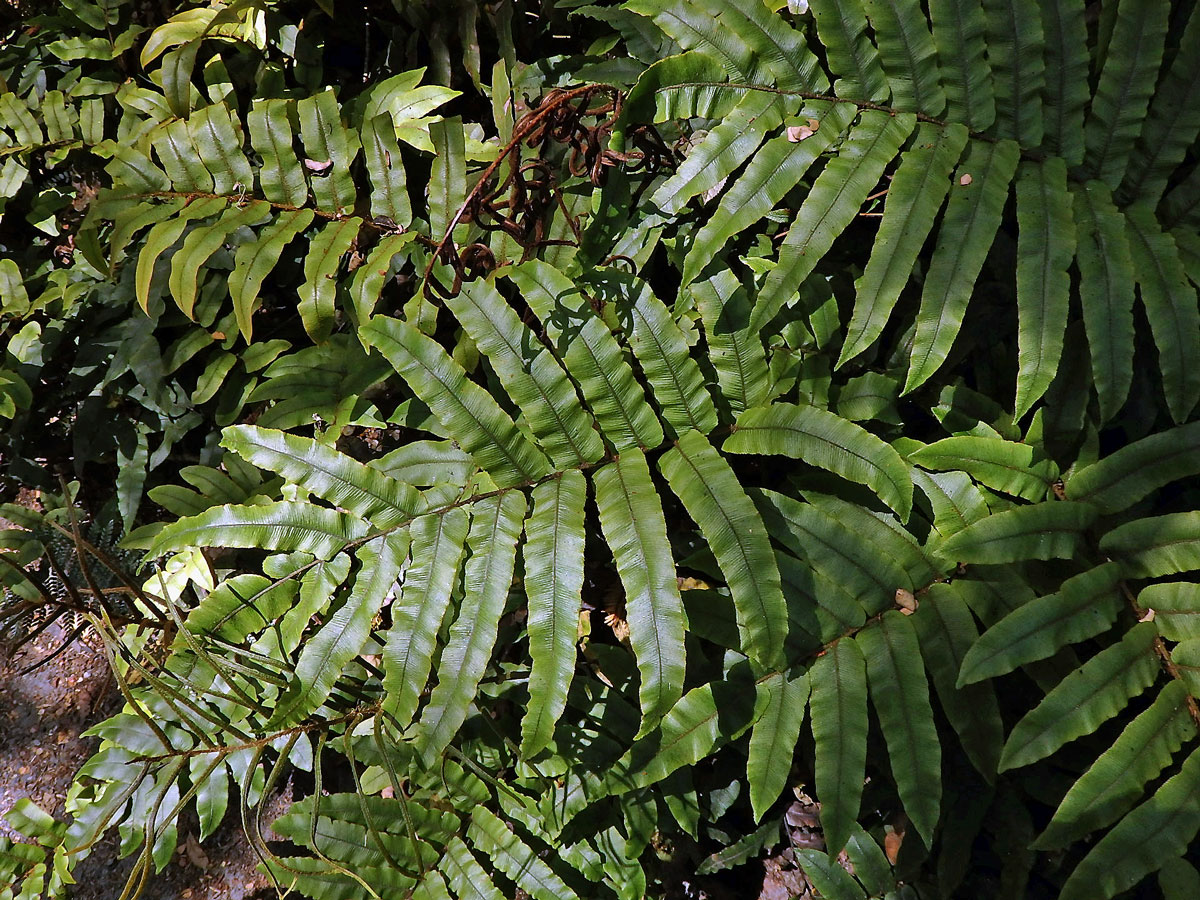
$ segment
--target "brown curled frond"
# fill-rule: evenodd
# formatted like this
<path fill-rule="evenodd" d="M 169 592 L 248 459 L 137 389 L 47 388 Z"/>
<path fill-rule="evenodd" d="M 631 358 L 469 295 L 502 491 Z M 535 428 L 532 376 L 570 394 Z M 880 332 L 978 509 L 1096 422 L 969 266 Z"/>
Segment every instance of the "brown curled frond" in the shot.
<path fill-rule="evenodd" d="M 609 85 L 592 84 L 574 88 L 557 88 L 547 93 L 542 100 L 515 123 L 512 135 L 493 162 L 486 167 L 435 245 L 424 274 L 425 294 L 431 300 L 456 296 L 464 283 L 494 270 L 498 265 L 490 249 L 478 242 L 461 249 L 454 244 L 453 232 L 458 225 L 471 222 L 488 232 L 501 231 L 522 249 L 522 262 L 549 245 L 580 244 L 582 233 L 578 217 L 571 214 L 563 198 L 555 164 L 550 161 L 557 146 L 566 151 L 565 166 L 570 176 L 586 178 L 595 186 L 603 186 L 610 168 L 622 166 L 628 171 L 651 175 L 674 166 L 679 156 L 650 125 L 633 125 L 627 133 L 631 149 L 621 153 L 608 148 L 613 126 L 621 110 L 623 95 Z M 556 209 L 564 215 L 574 240 L 546 237 L 547 224 Z M 449 267 L 454 275 L 449 288 L 433 272 L 438 263 Z M 534 157 L 522 159 L 521 147 L 533 151 Z"/>

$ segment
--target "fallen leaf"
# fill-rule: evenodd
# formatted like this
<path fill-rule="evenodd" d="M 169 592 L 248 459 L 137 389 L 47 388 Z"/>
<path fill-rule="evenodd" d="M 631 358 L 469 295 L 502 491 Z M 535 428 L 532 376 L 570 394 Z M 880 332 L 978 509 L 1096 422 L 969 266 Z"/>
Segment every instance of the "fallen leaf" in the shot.
<path fill-rule="evenodd" d="M 903 831 L 891 830 L 885 834 L 884 843 L 884 848 L 885 854 L 890 864 L 894 866 L 897 861 L 901 846 L 903 842 L 905 834 Z"/>
<path fill-rule="evenodd" d="M 303 163 L 306 169 L 315 175 L 320 176 L 326 175 L 331 169 L 333 164 L 332 160 L 321 161 L 310 159 L 304 159 Z"/>
<path fill-rule="evenodd" d="M 193 835 L 189 834 L 186 839 L 185 846 L 186 853 L 189 860 L 192 864 L 206 871 L 211 864 L 209 859 L 197 840 Z"/>
<path fill-rule="evenodd" d="M 813 128 L 806 124 L 801 126 L 789 126 L 787 129 L 787 139 L 791 142 L 800 142 L 812 136 L 816 129 Z"/>

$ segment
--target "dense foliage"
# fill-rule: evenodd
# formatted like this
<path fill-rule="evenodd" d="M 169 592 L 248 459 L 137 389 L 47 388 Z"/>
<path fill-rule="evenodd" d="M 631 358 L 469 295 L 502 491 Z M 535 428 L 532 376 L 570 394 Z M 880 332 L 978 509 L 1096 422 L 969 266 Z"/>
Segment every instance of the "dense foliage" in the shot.
<path fill-rule="evenodd" d="M 17 644 L 54 622 L 99 632 L 125 699 L 123 711 L 92 729 L 101 745 L 76 778 L 62 823 L 23 803 L 9 821 L 38 842 L 0 847 L 1 897 L 66 896 L 75 866 L 110 828 L 137 862 L 123 896 L 133 896 L 175 850 L 181 815 L 195 815 L 201 838 L 237 814 L 279 888 L 316 898 L 567 898 L 754 895 L 764 856 L 783 847 L 822 897 L 1113 897 L 1132 888 L 1173 898 L 1200 896 L 1195 840 L 1200 827 L 1200 492 L 1200 236 L 1200 10 L 1166 0 L 900 0 L 551 2 L 255 0 L 205 4 L 70 0 L 5 5 L 0 53 L 0 399 L 4 492 L 38 488 L 41 504 L 3 506 L 3 630 Z M 289 781 L 298 799 L 265 838 L 262 802 Z M 814 838 L 795 839 L 815 798 Z"/>

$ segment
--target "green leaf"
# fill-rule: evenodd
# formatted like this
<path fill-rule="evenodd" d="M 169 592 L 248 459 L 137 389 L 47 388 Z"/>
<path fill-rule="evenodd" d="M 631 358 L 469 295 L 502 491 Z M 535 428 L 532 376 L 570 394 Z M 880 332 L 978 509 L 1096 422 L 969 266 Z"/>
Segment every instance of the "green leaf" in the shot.
<path fill-rule="evenodd" d="M 168 282 L 169 290 L 180 309 L 188 318 L 193 318 L 200 271 L 212 257 L 239 228 L 259 226 L 271 216 L 270 204 L 252 200 L 245 207 L 229 206 L 216 222 L 210 225 L 195 228 L 188 234 L 179 250 L 172 256 L 170 276 Z"/>
<path fill-rule="evenodd" d="M 732 110 L 689 150 L 686 157 L 676 170 L 651 197 L 651 204 L 667 215 L 675 215 L 681 212 L 690 200 L 715 188 L 757 150 L 766 135 L 782 123 L 785 108 L 779 96 L 770 92 L 750 91 L 745 94 L 736 107 Z"/>
<path fill-rule="evenodd" d="M 466 718 L 496 641 L 499 621 L 511 588 L 518 540 L 528 503 L 520 492 L 512 491 L 481 501 L 473 506 L 471 525 L 467 540 L 468 555 L 464 575 L 464 599 L 441 653 L 437 673 L 437 684 L 421 718 L 417 746 L 427 766 L 432 765 L 449 744 Z"/>
<path fill-rule="evenodd" d="M 631 0 L 625 8 L 652 17 L 657 25 L 686 49 L 701 49 L 719 60 L 729 73 L 751 83 L 771 85 L 783 90 L 821 91 L 829 87 L 815 55 L 806 48 L 802 35 L 760 4 L 730 5 L 719 0 Z"/>
<path fill-rule="evenodd" d="M 854 98 L 886 103 L 890 93 L 875 46 L 867 35 L 867 19 L 860 0 L 832 0 L 832 2 L 816 4 L 810 8 L 830 68 L 838 77 L 834 85 L 834 94 L 843 98 Z"/>
<path fill-rule="evenodd" d="M 1039 0 L 1045 37 L 1045 83 L 1044 104 L 1045 146 L 1049 153 L 1063 158 L 1069 166 L 1080 165 L 1084 154 L 1084 110 L 1090 98 L 1088 81 L 1089 67 L 1088 39 L 1084 8 L 1067 0 Z"/>
<path fill-rule="evenodd" d="M 752 305 L 748 292 L 731 270 L 725 269 L 705 281 L 693 284 L 690 289 L 703 324 L 710 362 L 715 369 L 722 396 L 734 413 L 769 402 L 772 380 L 760 334 L 749 327 Z"/>
<path fill-rule="evenodd" d="M 992 125 L 995 119 L 995 100 L 991 70 L 985 56 L 985 36 L 986 22 L 981 4 L 956 0 L 931 0 L 929 7 L 930 18 L 947 100 L 947 121 L 965 123 L 973 132 L 982 132 Z"/>
<path fill-rule="evenodd" d="M 147 235 L 137 259 L 135 275 L 135 294 L 143 312 L 148 312 L 151 282 L 158 258 L 179 239 L 191 221 L 220 213 L 227 207 L 222 198 L 199 198 L 186 206 L 173 217 L 155 224 Z"/>
<path fill-rule="evenodd" d="M 1048 657 L 1066 644 L 1078 642 L 1101 633 L 1111 626 L 1123 605 L 1121 596 L 1117 588 L 1121 572 L 1118 563 L 1108 562 L 1065 580 L 1057 592 L 1022 605 L 987 630 L 963 660 L 958 685 L 967 685 L 1011 672 L 1023 664 Z"/>
<path fill-rule="evenodd" d="M 552 340 L 567 371 L 581 387 L 588 406 L 600 425 L 604 437 L 619 451 L 635 447 L 645 450 L 658 447 L 664 439 L 663 431 L 619 345 L 604 321 L 594 314 L 575 283 L 546 263 L 531 261 L 509 272 Z"/>
<path fill-rule="evenodd" d="M 989 782 L 995 777 L 1003 739 L 1003 728 L 995 692 L 990 684 L 958 686 L 957 682 L 962 663 L 969 649 L 979 637 L 975 622 L 955 583 L 935 583 L 920 600 L 918 608 L 911 618 L 919 639 L 923 658 L 942 706 L 973 765 Z"/>
<path fill-rule="evenodd" d="M 307 438 L 250 425 L 226 427 L 220 444 L 257 466 L 277 473 L 311 493 L 383 529 L 411 519 L 424 508 L 424 503 L 416 489 L 364 464 L 329 446 Z"/>
<path fill-rule="evenodd" d="M 637 736 L 642 738 L 681 697 L 685 673 L 684 629 L 685 618 L 662 506 L 643 453 L 628 449 L 617 461 L 594 472 L 593 481 L 601 527 L 610 547 L 625 593 L 625 607 L 631 643 L 641 678 L 639 694 L 643 720 Z"/>
<path fill-rule="evenodd" d="M 1073 185 L 1074 213 L 1078 235 L 1077 257 L 1080 276 L 1079 292 L 1091 355 L 1093 376 L 1104 420 L 1111 419 L 1123 405 L 1132 379 L 1134 347 L 1133 296 L 1133 264 L 1124 220 L 1114 205 L 1108 188 L 1101 181 L 1091 181 L 1083 186 Z"/>
<path fill-rule="evenodd" d="M 787 609 L 782 592 L 777 567 L 764 524 L 730 466 L 699 432 L 690 431 L 682 435 L 671 450 L 660 459 L 659 468 L 686 509 L 699 526 L 715 557 L 733 597 L 744 652 L 764 665 L 773 666 L 780 662 L 787 625 Z"/>
<path fill-rule="evenodd" d="M 1118 559 L 1127 577 L 1157 577 L 1200 569 L 1200 511 L 1192 511 L 1138 519 L 1127 523 L 1107 533 L 1100 541 L 1101 551 Z"/>
<path fill-rule="evenodd" d="M 939 549 L 939 554 L 945 558 L 971 563 L 1008 563 L 1028 559 L 1074 558 L 1078 553 L 1083 531 L 1095 520 L 1098 512 L 1092 504 L 1050 501 L 1042 503 L 1017 507 L 980 520 L 948 539 Z"/>
<path fill-rule="evenodd" d="M 1186 692 L 1181 681 L 1171 681 L 1164 686 L 1151 706 L 1131 721 L 1112 745 L 1102 753 L 1066 794 L 1050 822 L 1036 842 L 1036 849 L 1053 850 L 1084 838 L 1087 834 L 1109 825 L 1128 811 L 1142 796 L 1145 785 L 1160 774 L 1183 744 L 1195 736 L 1196 726 L 1189 713 Z"/>
<path fill-rule="evenodd" d="M 350 294 L 356 319 L 360 326 L 371 319 L 385 286 L 405 257 L 397 262 L 396 257 L 404 254 L 416 237 L 416 232 L 409 231 L 398 234 L 386 234 L 371 250 L 367 258 L 356 270 L 350 285 Z"/>
<path fill-rule="evenodd" d="M 892 103 L 898 110 L 938 116 L 945 110 L 946 97 L 942 87 L 937 52 L 924 12 L 917 0 L 862 0 L 873 28 L 881 62 L 892 93 Z"/>
<path fill-rule="evenodd" d="M 532 665 L 529 676 L 529 701 L 521 725 L 521 754 L 527 758 L 535 756 L 551 742 L 555 725 L 563 712 L 576 663 L 584 572 L 584 506 L 587 494 L 585 478 L 579 471 L 569 470 L 533 489 L 533 512 L 525 524 L 526 539 L 523 552 L 525 589 L 528 596 L 528 641 Z"/>
<path fill-rule="evenodd" d="M 1045 37 L 1041 17 L 1040 6 L 1018 0 L 982 0 L 987 24 L 986 39 L 995 92 L 996 120 L 993 127 L 993 134 L 1002 139 L 1015 140 L 1024 148 L 1038 147 L 1042 143 L 1044 132 L 1042 97 L 1045 86 Z"/>
<path fill-rule="evenodd" d="M 713 261 L 720 259 L 722 249 L 728 245 L 731 239 L 761 219 L 796 185 L 812 165 L 840 136 L 853 120 L 855 109 L 851 104 L 808 101 L 799 113 L 800 121 L 818 123 L 813 133 L 802 141 L 793 141 L 785 134 L 776 135 L 761 146 L 732 185 L 723 194 L 717 210 L 699 230 L 683 264 L 683 285 L 691 284 Z"/>
<path fill-rule="evenodd" d="M 693 765 L 711 754 L 716 747 L 739 736 L 753 721 L 753 705 L 744 703 L 748 684 L 725 680 L 702 685 L 687 692 L 662 720 L 655 731 L 635 744 L 610 770 L 608 781 L 612 793 L 618 794 L 657 783 L 681 767 Z"/>
<path fill-rule="evenodd" d="M 777 403 L 767 407 L 749 409 L 740 415 L 733 431 L 723 445 L 724 452 L 788 455 L 869 487 L 905 521 L 911 511 L 913 486 L 906 465 L 894 449 L 859 426 L 818 407 Z"/>
<path fill-rule="evenodd" d="M 1140 132 L 1157 79 L 1162 59 L 1171 5 L 1163 0 L 1120 0 L 1117 5 L 1117 20 L 1110 45 L 1101 70 L 1085 128 L 1086 149 L 1085 168 L 1115 191 L 1124 178 L 1134 144 Z"/>
<path fill-rule="evenodd" d="M 933 256 L 925 279 L 904 392 L 909 393 L 929 379 L 946 360 L 960 328 L 977 279 L 990 250 L 1000 222 L 1020 155 L 1019 145 L 1010 141 L 991 142 L 971 141 L 966 158 L 956 170 Z"/>
<path fill-rule="evenodd" d="M 830 855 L 818 850 L 808 849 L 796 849 L 795 854 L 799 865 L 805 876 L 820 897 L 830 900 L 861 900 L 867 896 L 863 887 L 857 883 L 848 871 L 844 868 Z"/>
<path fill-rule="evenodd" d="M 596 462 L 604 453 L 604 447 L 591 418 L 583 408 L 573 386 L 559 364 L 491 284 L 482 280 L 465 285 L 463 292 L 445 301 L 481 352 L 487 356 L 497 377 L 557 467 L 578 466 Z"/>
<path fill-rule="evenodd" d="M 1171 176 L 1194 144 L 1200 131 L 1200 108 L 1197 104 L 1197 93 L 1200 89 L 1200 17 L 1192 10 L 1169 66 L 1155 88 L 1149 111 L 1121 187 L 1121 197 L 1132 202 L 1155 204 L 1162 195 Z"/>
<path fill-rule="evenodd" d="M 856 824 L 844 852 L 853 867 L 854 875 L 864 886 L 871 896 L 882 896 L 895 886 L 896 880 L 883 850 L 872 836 Z"/>
<path fill-rule="evenodd" d="M 1134 886 L 1147 874 L 1154 872 L 1171 859 L 1179 856 L 1188 848 L 1200 827 L 1200 751 L 1193 751 L 1184 762 L 1179 772 L 1163 784 L 1154 795 L 1130 813 L 1096 844 L 1070 875 L 1060 896 L 1063 900 L 1096 897 L 1110 898 Z"/>
<path fill-rule="evenodd" d="M 1165 863 L 1158 872 L 1158 882 L 1163 894 L 1164 900 L 1188 900 L 1192 897 L 1200 895 L 1200 873 L 1192 864 L 1182 857 L 1178 857 Z"/>
<path fill-rule="evenodd" d="M 259 304 L 259 291 L 265 278 L 280 261 L 284 249 L 292 240 L 306 229 L 313 219 L 315 213 L 310 208 L 281 213 L 277 220 L 260 231 L 257 240 L 241 244 L 236 251 L 233 270 L 230 274 L 228 284 L 240 332 L 248 343 L 251 339 L 252 329 L 251 317 Z"/>
<path fill-rule="evenodd" d="M 805 559 L 830 582 L 837 585 L 872 614 L 893 605 L 896 588 L 916 588 L 898 560 L 876 546 L 866 537 L 817 507 L 771 491 L 760 490 L 753 495 L 772 536 Z"/>
<path fill-rule="evenodd" d="M 678 436 L 691 427 L 706 435 L 717 426 L 717 413 L 698 364 L 692 359 L 686 337 L 664 304 L 655 295 L 647 282 L 613 272 L 604 272 L 605 284 L 616 296 L 617 315 L 630 338 L 630 345 L 651 387 L 652 396 L 673 434 Z"/>
<path fill-rule="evenodd" d="M 762 817 L 783 791 L 786 786 L 809 695 L 809 681 L 804 674 L 790 680 L 784 673 L 776 673 L 756 685 L 761 704 L 765 696 L 763 713 L 755 722 L 750 736 L 747 766 L 751 803 L 756 823 Z"/>
<path fill-rule="evenodd" d="M 203 157 L 196 145 L 184 119 L 177 119 L 158 126 L 153 133 L 151 142 L 170 180 L 172 188 L 177 191 L 212 195 L 215 191 L 212 175 L 203 164 Z"/>
<path fill-rule="evenodd" d="M 300 286 L 298 307 L 305 330 L 316 344 L 326 340 L 332 332 L 335 319 L 335 302 L 337 286 L 337 273 L 342 257 L 354 244 L 363 222 L 361 218 L 353 217 L 330 223 L 310 238 L 308 253 L 305 257 L 304 268 L 305 282 Z"/>
<path fill-rule="evenodd" d="M 1068 313 L 1070 286 L 1069 268 L 1073 260 L 1076 245 L 1071 200 L 1067 187 L 1066 165 L 1061 159 L 1050 158 L 1039 164 L 1023 163 L 1016 184 L 1018 233 L 1017 264 L 1018 350 L 1019 367 L 1014 419 L 1020 419 L 1045 392 L 1058 370 Z"/>
<path fill-rule="evenodd" d="M 358 137 L 343 126 L 333 88 L 328 88 L 314 95 L 301 98 L 296 104 L 303 144 L 308 158 L 328 174 L 311 178 L 311 190 L 317 208 L 338 218 L 355 209 L 356 193 L 351 168 L 358 150 Z"/>
<path fill-rule="evenodd" d="M 1128 509 L 1153 491 L 1174 481 L 1200 473 L 1200 423 L 1191 423 L 1152 435 L 1122 447 L 1107 457 L 1074 473 L 1067 485 L 1068 495 L 1074 500 L 1086 500 L 1107 515 Z"/>
<path fill-rule="evenodd" d="M 230 547 L 284 551 L 303 551 L 328 560 L 351 542 L 366 536 L 367 524 L 355 516 L 301 502 L 281 501 L 254 506 L 226 505 L 207 510 L 199 515 L 179 520 L 166 526 L 156 537 L 151 547 L 150 556 L 156 556 L 189 547 Z"/>
<path fill-rule="evenodd" d="M 1068 742 L 1094 731 L 1107 720 L 1121 712 L 1131 698 L 1139 694 L 1154 681 L 1160 671 L 1160 663 L 1152 647 L 1158 634 L 1151 623 L 1141 623 L 1128 631 L 1122 641 L 1103 650 L 1078 669 L 1073 671 L 1048 693 L 1041 703 L 1019 721 L 1008 738 L 1000 762 L 999 771 L 1022 767 L 1046 757 Z"/>
<path fill-rule="evenodd" d="M 483 806 L 476 806 L 471 812 L 471 823 L 466 834 L 471 844 L 490 858 L 498 870 L 506 875 L 526 894 L 536 900 L 570 900 L 577 896 L 548 865 L 501 820 Z"/>
<path fill-rule="evenodd" d="M 385 472 L 397 480 L 418 486 L 429 486 L 439 484 L 461 484 L 467 481 L 476 467 L 473 459 L 452 442 L 414 441 L 402 446 L 380 458 L 367 462 L 373 467 Z"/>
<path fill-rule="evenodd" d="M 467 536 L 469 515 L 463 508 L 451 508 L 444 512 L 420 517 L 410 527 L 412 542 L 412 560 L 405 574 L 401 592 L 391 604 L 392 620 L 383 651 L 384 693 L 383 711 L 402 728 L 406 728 L 413 718 L 430 672 L 438 631 L 450 602 L 451 592 L 457 580 L 464 542 Z"/>
<path fill-rule="evenodd" d="M 1200 585 L 1188 582 L 1170 582 L 1147 585 L 1137 596 L 1138 608 L 1155 611 L 1154 622 L 1160 634 L 1168 640 L 1182 641 L 1200 637 Z"/>
<path fill-rule="evenodd" d="M 934 223 L 950 185 L 950 175 L 966 144 L 968 133 L 964 125 L 940 127 L 924 123 L 918 127 L 914 148 L 902 154 L 900 166 L 892 177 L 881 223 L 864 274 L 857 280 L 854 309 L 837 365 L 841 367 L 864 351 L 879 338 L 909 279 L 918 255 Z"/>
<path fill-rule="evenodd" d="M 260 185 L 267 200 L 290 207 L 301 207 L 308 202 L 308 187 L 302 167 L 293 147 L 294 139 L 289 114 L 289 101 L 278 99 L 255 100 L 247 118 L 252 145 L 262 160 L 259 176 Z"/>
<path fill-rule="evenodd" d="M 193 113 L 188 121 L 189 132 L 196 147 L 214 179 L 214 192 L 218 194 L 235 194 L 241 191 L 250 191 L 253 186 L 253 174 L 249 163 L 241 149 L 242 140 L 235 128 L 228 109 L 224 104 L 217 103 Z"/>
<path fill-rule="evenodd" d="M 406 228 L 412 223 L 412 211 L 408 193 L 402 156 L 396 137 L 394 123 L 390 116 L 380 114 L 363 125 L 361 134 L 367 171 L 372 185 L 370 208 L 373 217 L 385 217 L 400 228 Z"/>
<path fill-rule="evenodd" d="M 1031 445 L 989 437 L 961 435 L 942 439 L 908 454 L 909 461 L 931 470 L 961 470 L 977 481 L 993 489 L 1032 501 L 1045 499 L 1059 474 L 1052 460 L 1038 459 L 1035 463 L 1035 455 L 1040 456 Z"/>
<path fill-rule="evenodd" d="M 1153 213 L 1142 206 L 1126 210 L 1127 231 L 1139 293 L 1158 351 L 1162 386 L 1172 418 L 1181 425 L 1200 400 L 1200 309 L 1195 288 L 1188 283 L 1174 240 L 1169 234 L 1161 231 Z"/>
<path fill-rule="evenodd" d="M 903 574 L 897 586 L 914 591 L 943 578 L 943 565 L 934 561 L 924 553 L 916 538 L 891 516 L 878 514 L 858 504 L 837 497 L 810 490 L 803 493 L 807 501 L 860 537 L 862 542 L 870 546 L 876 557 L 884 556 L 900 565 Z"/>
<path fill-rule="evenodd" d="M 409 546 L 408 532 L 394 532 L 379 537 L 364 545 L 355 554 L 360 566 L 347 599 L 304 644 L 294 672 L 294 681 L 280 701 L 267 727 L 271 729 L 302 720 L 317 710 L 327 699 L 346 665 L 360 652 L 370 633 L 372 622 L 399 577 Z"/>
<path fill-rule="evenodd" d="M 550 472 L 549 461 L 516 427 L 487 391 L 470 381 L 465 373 L 440 346 L 407 323 L 392 318 L 376 317 L 360 329 L 360 334 L 382 353 L 461 445 L 493 479 L 499 488 L 535 481 Z"/>
<path fill-rule="evenodd" d="M 444 872 L 455 895 L 460 900 L 504 900 L 503 896 L 460 838 L 456 836 L 449 842 L 438 867 Z"/>
<path fill-rule="evenodd" d="M 858 213 L 862 204 L 877 185 L 885 169 L 915 125 L 915 116 L 908 113 L 893 115 L 876 110 L 863 110 L 859 121 L 839 148 L 837 154 L 824 168 L 801 206 L 780 248 L 778 264 L 769 273 L 754 307 L 750 324 L 751 330 L 760 330 L 768 324 L 797 291 L 800 285 Z"/>
<path fill-rule="evenodd" d="M 455 220 L 467 194 L 466 177 L 465 138 L 461 119 L 457 117 L 429 124 L 429 131 L 435 154 L 429 185 L 429 219 L 431 238 L 440 243 L 456 224 Z"/>
<path fill-rule="evenodd" d="M 821 805 L 820 817 L 829 853 L 837 853 L 845 846 L 857 818 L 863 789 L 868 725 L 866 667 L 860 647 L 854 640 L 842 639 L 816 660 L 807 672 L 811 686 L 810 711 L 815 748 L 815 785 Z"/>
<path fill-rule="evenodd" d="M 871 696 L 887 745 L 892 772 L 905 810 L 927 846 L 931 846 L 939 815 L 941 794 L 941 749 L 932 713 L 916 630 L 909 618 L 896 609 L 883 614 L 877 623 L 862 630 L 855 639 L 865 660 Z"/>

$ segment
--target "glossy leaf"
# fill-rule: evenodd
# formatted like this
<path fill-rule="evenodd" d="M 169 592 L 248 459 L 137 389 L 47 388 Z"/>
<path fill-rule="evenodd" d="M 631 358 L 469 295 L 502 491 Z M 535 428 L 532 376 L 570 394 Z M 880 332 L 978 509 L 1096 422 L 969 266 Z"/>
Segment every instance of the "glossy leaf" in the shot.
<path fill-rule="evenodd" d="M 578 637 L 584 575 L 584 504 L 587 496 L 586 481 L 579 471 L 568 470 L 558 477 L 537 486 L 533 492 L 533 512 L 525 524 L 526 538 L 523 551 L 526 590 L 529 599 L 528 622 L 529 651 L 532 661 L 529 679 L 529 701 L 521 726 L 521 753 L 532 758 L 552 740 L 554 726 L 563 712 L 576 663 L 576 641 Z"/>
<path fill-rule="evenodd" d="M 644 456 L 637 450 L 628 450 L 617 461 L 597 470 L 593 476 L 596 503 L 603 532 L 610 546 L 625 595 L 625 614 L 641 680 L 639 696 L 643 719 L 638 736 L 647 734 L 682 696 L 685 672 L 684 632 L 685 618 L 664 513 Z"/>
<path fill-rule="evenodd" d="M 1152 624 L 1142 623 L 1131 629 L 1121 641 L 1108 647 L 1069 675 L 1048 694 L 1041 703 L 1019 721 L 1008 738 L 1000 762 L 1000 771 L 1028 765 L 1051 754 L 1065 743 L 1092 732 L 1124 708 L 1129 699 L 1139 694 L 1154 681 L 1160 670 L 1159 660 L 1151 648 L 1157 634 Z"/>
<path fill-rule="evenodd" d="M 739 416 L 734 430 L 722 447 L 728 453 L 782 454 L 800 459 L 872 488 L 903 519 L 907 519 L 912 507 L 912 484 L 905 465 L 895 450 L 859 426 L 817 407 L 777 403 L 772 405 L 748 410 Z"/>
<path fill-rule="evenodd" d="M 781 659 L 787 616 L 776 564 L 762 520 L 729 465 L 699 432 L 691 431 L 681 436 L 675 447 L 660 459 L 659 467 L 676 495 L 699 526 L 714 554 L 733 596 L 744 652 L 765 665 L 776 665 Z"/>

